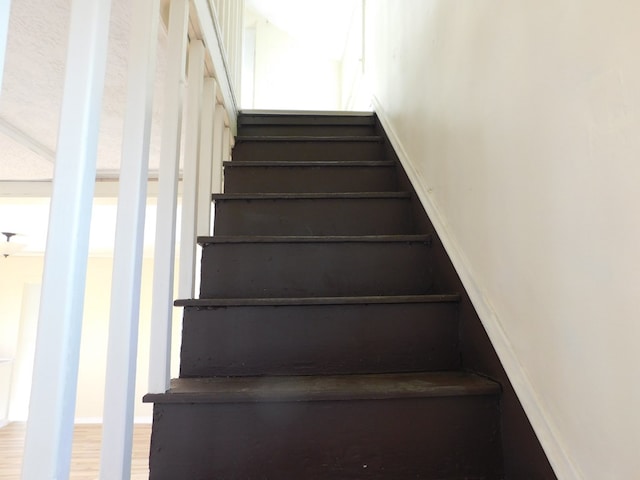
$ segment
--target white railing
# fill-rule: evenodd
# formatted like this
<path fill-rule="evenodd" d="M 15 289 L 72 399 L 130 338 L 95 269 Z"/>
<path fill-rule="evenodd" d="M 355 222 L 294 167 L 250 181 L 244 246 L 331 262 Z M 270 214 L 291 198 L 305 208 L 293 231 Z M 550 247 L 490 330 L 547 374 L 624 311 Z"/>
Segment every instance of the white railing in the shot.
<path fill-rule="evenodd" d="M 187 69 L 186 130 L 184 137 L 182 210 L 178 294 L 179 298 L 192 298 L 194 294 L 196 251 L 196 236 L 211 234 L 211 192 L 220 192 L 222 179 L 222 162 L 228 159 L 231 145 L 236 134 L 237 104 L 240 78 L 243 1 L 237 0 L 172 0 L 168 21 L 169 43 L 172 48 L 167 62 L 169 67 L 165 96 L 165 126 L 159 180 L 158 212 L 163 212 L 157 223 L 156 246 L 157 253 L 154 268 L 154 288 L 152 314 L 152 336 L 149 387 L 151 393 L 162 393 L 169 387 L 169 376 L 173 288 L 173 252 L 171 239 L 175 238 L 175 217 L 168 212 L 175 212 L 177 193 L 177 164 L 181 133 L 181 78 L 176 72 L 184 72 L 185 54 L 189 51 L 189 64 Z"/>
<path fill-rule="evenodd" d="M 222 162 L 228 159 L 235 134 L 240 77 L 243 0 L 161 0 L 138 0 L 132 1 L 132 25 L 128 83 L 113 271 L 100 479 L 106 480 L 129 479 L 130 469 L 139 308 L 143 233 L 158 22 L 162 12 L 167 14 L 169 42 L 157 206 L 158 210 L 155 250 L 149 382 L 150 393 L 165 392 L 169 385 L 178 186 L 181 151 L 183 162 L 183 185 L 180 259 L 180 294 L 193 296 L 196 235 L 210 234 L 210 194 L 221 190 Z M 98 126 L 106 63 L 110 0 L 71 1 L 70 41 L 51 207 L 31 397 L 22 479 L 68 478 L 73 427 L 89 229 L 96 163 Z M 186 131 L 181 135 L 183 106 L 186 110 Z M 7 30 L 0 24 L 0 41 Z M 185 77 L 187 50 L 190 64 Z M 185 102 L 183 91 L 186 82 L 188 94 Z"/>
<path fill-rule="evenodd" d="M 196 236 L 211 234 L 211 193 L 221 191 L 222 162 L 228 159 L 229 145 L 235 135 L 239 86 L 243 0 L 222 0 L 215 3 L 211 0 L 171 0 L 163 10 L 168 12 L 167 24 L 169 41 L 165 87 L 165 103 L 158 191 L 158 212 L 155 247 L 149 375 L 149 393 L 161 393 L 169 389 L 173 318 L 175 247 L 180 151 L 182 151 L 183 174 L 178 286 L 178 297 L 193 298 L 196 261 Z M 113 408 L 112 418 L 107 418 L 110 396 L 122 396 L 124 392 L 114 386 L 114 391 L 105 393 L 105 422 L 116 435 L 109 439 L 104 429 L 101 478 L 110 479 L 130 470 L 130 464 L 122 465 L 122 457 L 129 463 L 131 433 L 132 413 Z M 122 385 L 123 375 L 135 375 L 135 365 L 131 365 L 127 371 L 112 372 Z M 184 136 L 181 131 L 183 108 L 186 114 Z M 119 343 L 126 339 L 114 332 L 114 342 Z M 112 426 L 119 421 L 122 425 L 119 432 Z M 186 99 L 182 95 L 185 79 L 187 88 Z M 128 445 L 123 450 L 123 433 Z M 186 80 L 184 75 L 187 57 Z"/>

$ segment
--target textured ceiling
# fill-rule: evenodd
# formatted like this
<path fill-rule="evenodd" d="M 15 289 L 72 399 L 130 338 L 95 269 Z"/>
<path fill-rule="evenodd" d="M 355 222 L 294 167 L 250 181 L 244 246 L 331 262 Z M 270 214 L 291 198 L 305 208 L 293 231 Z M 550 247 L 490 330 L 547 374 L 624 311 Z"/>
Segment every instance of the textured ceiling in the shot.
<path fill-rule="evenodd" d="M 65 69 L 65 60 L 69 21 L 70 0 L 12 0 L 3 87 L 0 93 L 0 180 L 46 180 L 52 178 L 58 127 L 58 119 L 62 98 Z M 112 8 L 108 62 L 100 130 L 97 165 L 99 177 L 115 175 L 119 167 L 126 88 L 128 46 L 130 30 L 130 2 L 126 0 L 114 0 Z M 161 95 L 166 37 L 161 28 L 159 34 L 158 62 L 150 166 L 151 171 L 156 170 L 158 162 L 160 122 L 162 101 Z"/>
<path fill-rule="evenodd" d="M 53 177 L 59 113 L 62 100 L 70 8 L 71 0 L 12 0 L 3 85 L 0 94 L 0 181 L 15 180 L 49 180 Z M 130 33 L 129 21 L 131 5 L 130 0 L 113 0 L 112 7 L 108 61 L 97 159 L 98 177 L 109 178 L 117 176 L 119 166 L 126 92 L 128 45 Z M 354 11 L 362 0 L 247 0 L 248 4 L 281 28 L 310 45 L 318 44 L 328 54 L 339 58 L 342 54 L 349 25 Z M 162 82 L 164 75 L 166 44 L 166 33 L 160 28 L 150 159 L 151 176 L 158 167 L 161 124 Z M 328 38 L 326 34 L 328 27 L 333 34 Z"/>

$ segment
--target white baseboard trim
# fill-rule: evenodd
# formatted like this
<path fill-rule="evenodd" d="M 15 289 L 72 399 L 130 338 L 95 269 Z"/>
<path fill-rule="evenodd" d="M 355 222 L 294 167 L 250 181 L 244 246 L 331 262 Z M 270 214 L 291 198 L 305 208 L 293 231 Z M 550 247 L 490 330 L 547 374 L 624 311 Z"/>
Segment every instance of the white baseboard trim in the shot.
<path fill-rule="evenodd" d="M 78 417 L 74 419 L 74 423 L 78 425 L 91 424 L 103 424 L 103 417 Z M 135 424 L 152 424 L 152 416 L 140 416 L 138 417 L 134 417 L 133 422 Z"/>
<path fill-rule="evenodd" d="M 496 313 L 491 306 L 469 267 L 469 263 L 447 228 L 443 216 L 406 152 L 398 136 L 391 125 L 379 100 L 373 95 L 374 109 L 398 157 L 457 272 L 469 296 L 523 407 L 558 478 L 564 480 L 582 480 L 583 476 L 575 465 L 560 440 L 557 428 L 545 410 L 526 372 L 520 363 Z"/>
<path fill-rule="evenodd" d="M 74 421 L 74 424 L 79 425 L 83 425 L 88 424 L 86 425 L 97 424 L 102 424 L 103 422 L 103 418 L 101 417 L 76 417 Z"/>

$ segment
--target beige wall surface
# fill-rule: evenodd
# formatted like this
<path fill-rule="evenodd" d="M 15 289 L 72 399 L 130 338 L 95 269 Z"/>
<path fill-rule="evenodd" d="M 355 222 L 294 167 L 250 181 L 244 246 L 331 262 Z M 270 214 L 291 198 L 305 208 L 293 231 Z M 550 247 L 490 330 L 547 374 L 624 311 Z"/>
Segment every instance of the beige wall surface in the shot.
<path fill-rule="evenodd" d="M 640 471 L 640 354 L 636 344 L 640 335 L 640 60 L 636 49 L 640 42 L 640 2 L 628 0 L 570 0 L 556 1 L 366 0 L 365 66 L 379 113 L 461 275 L 560 479 L 637 479 Z"/>
<path fill-rule="evenodd" d="M 101 422 L 103 409 L 111 282 L 113 263 L 112 258 L 90 257 L 88 263 L 80 358 L 76 412 L 76 421 L 85 422 Z M 23 289 L 24 285 L 41 282 L 43 263 L 43 256 L 11 256 L 7 258 L 0 258 L 0 267 L 3 273 L 0 277 L 0 358 L 15 358 L 20 355 L 19 346 L 19 335 Z M 147 390 L 153 259 L 145 257 L 143 264 L 141 292 L 135 415 L 138 421 L 150 420 L 152 407 L 148 404 L 142 404 L 141 399 Z M 179 353 L 179 340 L 180 322 L 175 322 L 173 357 L 176 361 Z M 19 417 L 10 420 L 26 420 L 22 417 L 27 410 L 21 406 L 12 406 L 12 411 L 18 412 Z M 13 401 L 25 402 L 25 399 L 13 397 Z M 180 312 L 174 317 L 180 319 Z"/>

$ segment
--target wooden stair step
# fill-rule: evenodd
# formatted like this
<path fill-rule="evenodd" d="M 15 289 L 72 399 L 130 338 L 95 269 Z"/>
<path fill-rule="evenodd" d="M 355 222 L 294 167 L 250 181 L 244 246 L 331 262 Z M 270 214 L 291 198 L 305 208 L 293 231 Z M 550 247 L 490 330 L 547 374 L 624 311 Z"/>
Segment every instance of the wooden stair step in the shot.
<path fill-rule="evenodd" d="M 233 152 L 233 161 L 372 161 L 385 161 L 382 137 L 374 135 L 368 136 L 339 136 L 325 137 L 303 136 L 259 136 L 237 137 Z"/>
<path fill-rule="evenodd" d="M 381 295 L 409 295 L 431 293 L 446 293 L 432 291 L 431 235 L 377 235 L 373 236 L 224 236 L 200 237 L 199 242 L 202 246 L 201 279 L 200 298 L 238 297 L 309 297 Z"/>
<path fill-rule="evenodd" d="M 316 144 L 333 143 L 374 143 L 381 144 L 383 140 L 381 136 L 375 135 L 338 136 L 311 136 L 297 135 L 291 136 L 265 135 L 257 136 L 237 136 L 235 141 L 236 145 L 244 143 L 250 143 L 254 142 L 265 143 L 291 144 L 295 145 L 299 143 L 312 143 Z"/>
<path fill-rule="evenodd" d="M 241 244 L 252 243 L 256 244 L 260 243 L 271 244 L 311 244 L 315 243 L 338 244 L 360 243 L 379 244 L 409 244 L 414 243 L 430 245 L 432 241 L 432 236 L 428 234 L 425 235 L 419 234 L 413 235 L 386 235 L 352 236 L 335 235 L 319 236 L 223 236 L 199 236 L 197 239 L 198 244 L 204 247 L 208 245 L 217 244 Z"/>
<path fill-rule="evenodd" d="M 339 135 L 370 135 L 375 133 L 376 129 L 375 117 L 372 113 L 354 114 L 309 114 L 249 113 L 243 113 L 238 116 L 238 134 L 242 136 L 251 135 L 314 135 L 318 136 Z"/>
<path fill-rule="evenodd" d="M 353 400 L 372 400 L 463 396 L 496 395 L 500 394 L 500 386 L 495 382 L 480 376 L 464 372 L 420 372 L 416 373 L 405 373 L 354 375 L 248 377 L 182 378 L 172 379 L 170 388 L 165 394 L 146 394 L 143 402 L 166 403 L 230 403 L 328 401 Z"/>
<path fill-rule="evenodd" d="M 302 200 L 315 199 L 319 200 L 328 199 L 337 199 L 341 200 L 358 199 L 411 199 L 410 192 L 394 191 L 392 192 L 309 192 L 301 193 L 297 192 L 291 193 L 287 192 L 279 193 L 272 192 L 260 193 L 232 193 L 212 194 L 213 201 L 236 201 L 259 200 Z"/>
<path fill-rule="evenodd" d="M 498 385 L 484 378 L 464 373 L 412 373 L 412 374 L 228 378 L 173 380 L 168 393 L 145 396 L 144 402 L 154 402 L 154 425 L 151 444 L 150 480 L 229 478 L 250 480 L 311 479 L 338 479 L 342 480 L 373 479 L 410 480 L 474 479 L 495 480 L 503 479 L 501 466 Z"/>
<path fill-rule="evenodd" d="M 408 192 L 363 192 L 353 193 L 280 193 L 250 194 L 219 194 L 212 197 L 215 203 L 215 235 L 275 235 L 279 236 L 357 235 L 410 234 L 414 232 L 414 225 L 410 201 L 411 197 Z"/>
<path fill-rule="evenodd" d="M 316 143 L 345 143 L 349 142 L 378 143 L 383 143 L 383 137 L 379 135 L 327 135 L 323 136 L 309 135 L 292 135 L 288 136 L 278 135 L 237 135 L 234 143 L 258 142 L 295 143 L 305 143 L 309 142 Z"/>
<path fill-rule="evenodd" d="M 331 162 L 323 161 L 308 162 L 292 161 L 234 161 L 224 163 L 225 193 L 269 193 L 290 192 L 294 193 L 333 192 L 355 192 L 394 191 L 397 186 L 395 166 L 394 162 L 378 161 L 335 161 Z"/>
<path fill-rule="evenodd" d="M 225 168 L 235 168 L 270 167 L 274 168 L 279 167 L 287 168 L 296 167 L 304 167 L 317 169 L 327 167 L 340 167 L 343 169 L 350 167 L 385 168 L 396 166 L 394 162 L 381 160 L 375 161 L 267 161 L 234 160 L 222 162 Z"/>
<path fill-rule="evenodd" d="M 323 305 L 382 304 L 407 303 L 432 303 L 457 302 L 461 299 L 459 294 L 432 294 L 428 295 L 366 296 L 351 297 L 347 296 L 339 297 L 312 297 L 266 298 L 214 298 L 180 299 L 174 302 L 175 307 L 186 307 L 207 308 L 233 306 L 273 306 L 306 305 Z"/>
<path fill-rule="evenodd" d="M 203 299 L 177 301 L 176 305 L 185 307 L 183 320 L 180 376 L 303 375 L 454 370 L 460 367 L 458 324 L 457 316 L 459 296 L 454 294 L 386 297 Z"/>
<path fill-rule="evenodd" d="M 331 126 L 336 126 L 341 127 L 354 125 L 375 126 L 375 116 L 371 113 L 358 112 L 354 113 L 350 113 L 342 112 L 338 114 L 314 113 L 278 113 L 274 112 L 262 113 L 242 112 L 238 117 L 238 124 L 239 128 L 251 125 L 284 125 Z"/>
<path fill-rule="evenodd" d="M 292 136 L 296 135 L 309 136 L 352 136 L 375 135 L 376 133 L 374 125 L 368 124 L 338 125 L 324 124 L 291 124 L 284 123 L 280 124 L 238 124 L 238 133 L 243 136 L 258 136 L 262 135 L 275 136 Z"/>

